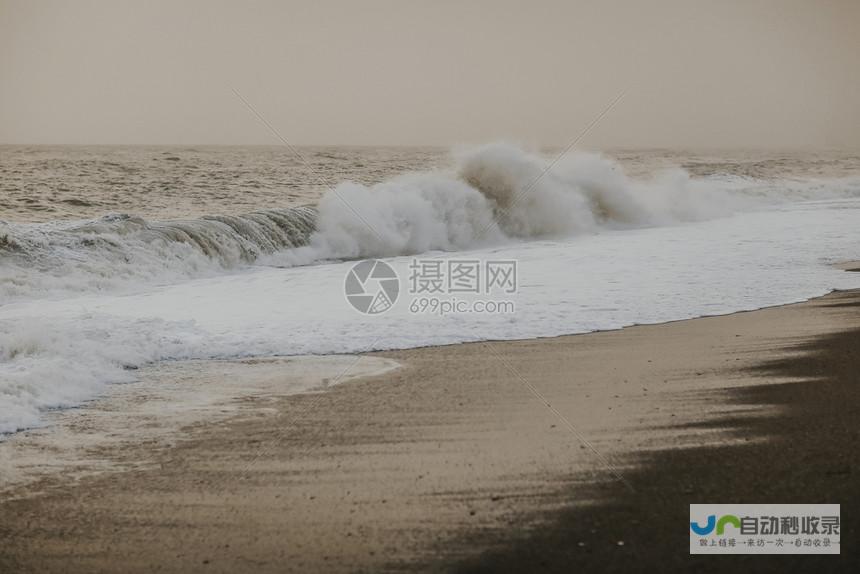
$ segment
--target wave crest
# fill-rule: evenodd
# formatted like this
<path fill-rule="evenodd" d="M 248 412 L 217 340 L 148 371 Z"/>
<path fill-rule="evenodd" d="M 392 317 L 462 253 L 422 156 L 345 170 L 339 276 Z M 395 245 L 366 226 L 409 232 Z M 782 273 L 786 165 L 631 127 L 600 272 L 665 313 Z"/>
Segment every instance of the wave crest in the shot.
<path fill-rule="evenodd" d="M 0 294 L 6 299 L 18 297 L 68 292 L 101 290 L 141 283 L 158 283 L 215 273 L 256 261 L 261 255 L 302 245 L 315 228 L 316 210 L 311 207 L 266 210 L 239 216 L 215 216 L 198 219 L 150 222 L 139 217 L 116 214 L 85 223 L 41 224 L 0 224 Z"/>
<path fill-rule="evenodd" d="M 655 226 L 720 217 L 745 209 L 780 201 L 860 194 L 860 183 L 854 180 L 793 182 L 719 177 L 692 178 L 684 169 L 669 170 L 647 180 L 629 178 L 617 162 L 596 154 L 578 153 L 553 161 L 510 144 L 494 143 L 455 153 L 454 166 L 448 170 L 406 174 L 372 186 L 346 181 L 321 197 L 317 207 L 270 209 L 237 216 L 211 216 L 193 220 L 152 222 L 129 215 L 111 215 L 88 223 L 0 224 L 0 298 L 29 297 L 55 292 L 99 290 L 136 283 L 163 283 L 215 273 L 247 264 L 300 265 L 329 260 L 408 255 L 437 250 L 455 251 L 519 240 L 556 238 L 608 229 Z"/>
<path fill-rule="evenodd" d="M 503 241 L 560 237 L 606 229 L 665 224 L 716 217 L 731 213 L 742 202 L 730 199 L 713 184 L 692 180 L 682 169 L 665 173 L 653 181 L 643 182 L 628 178 L 616 162 L 595 154 L 579 154 L 555 163 L 508 144 L 488 144 L 459 154 L 453 171 L 409 174 L 372 186 L 344 181 L 320 200 L 317 227 L 305 247 L 265 258 L 269 263 L 304 264 L 319 260 L 408 255 L 434 250 L 448 251 L 475 248 Z"/>

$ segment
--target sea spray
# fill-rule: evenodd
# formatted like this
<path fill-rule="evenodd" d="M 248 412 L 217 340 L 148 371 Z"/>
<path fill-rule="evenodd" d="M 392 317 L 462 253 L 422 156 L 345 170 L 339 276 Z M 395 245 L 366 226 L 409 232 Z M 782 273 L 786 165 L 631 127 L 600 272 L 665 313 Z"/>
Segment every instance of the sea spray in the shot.
<path fill-rule="evenodd" d="M 668 171 L 647 182 L 628 178 L 616 162 L 595 154 L 578 154 L 553 162 L 509 144 L 489 144 L 460 153 L 452 170 L 405 175 L 371 186 L 346 181 L 324 195 L 318 206 L 317 225 L 306 246 L 294 250 L 274 252 L 264 258 L 269 264 L 306 264 L 322 260 L 409 255 L 435 250 L 456 251 L 521 240 L 555 238 L 614 229 L 661 225 L 721 217 L 750 206 L 753 202 L 742 196 L 728 194 L 720 189 L 718 183 L 693 180 L 682 169 Z"/>
<path fill-rule="evenodd" d="M 283 266 L 303 265 L 335 260 L 409 255 L 430 251 L 457 251 L 526 240 L 566 237 L 612 230 L 659 226 L 711 219 L 795 199 L 860 196 L 859 180 L 760 181 L 731 175 L 693 178 L 681 168 L 665 169 L 645 179 L 628 177 L 618 162 L 594 153 L 570 153 L 556 160 L 511 144 L 494 143 L 457 152 L 451 169 L 406 173 L 370 186 L 345 180 L 323 194 L 316 206 L 267 209 L 241 215 L 216 215 L 184 220 L 148 220 L 132 215 L 110 215 L 88 222 L 0 223 L 0 305 L 13 300 L 161 284 L 216 275 L 256 264 Z"/>
<path fill-rule="evenodd" d="M 0 223 L 0 433 L 40 423 L 44 409 L 74 405 L 97 395 L 106 383 L 134 380 L 137 366 L 168 359 L 340 353 L 452 343 L 468 340 L 541 337 L 723 313 L 794 301 L 836 288 L 857 287 L 858 277 L 826 266 L 832 260 L 856 258 L 859 184 L 857 179 L 822 180 L 818 167 L 807 179 L 756 178 L 693 167 L 704 175 L 693 178 L 680 168 L 632 179 L 614 161 L 594 154 L 573 154 L 558 161 L 497 143 L 459 153 L 450 169 L 400 175 L 376 185 L 342 182 L 313 207 L 258 210 L 249 214 L 179 219 L 114 215 L 87 221 L 28 224 Z M 371 319 L 351 311 L 341 290 L 349 265 L 334 261 L 364 257 L 408 255 L 432 250 L 471 251 L 468 257 L 498 257 L 518 260 L 523 279 L 515 317 L 481 314 L 436 320 L 411 314 L 403 304 Z M 393 257 L 387 261 L 406 279 L 410 257 Z"/>

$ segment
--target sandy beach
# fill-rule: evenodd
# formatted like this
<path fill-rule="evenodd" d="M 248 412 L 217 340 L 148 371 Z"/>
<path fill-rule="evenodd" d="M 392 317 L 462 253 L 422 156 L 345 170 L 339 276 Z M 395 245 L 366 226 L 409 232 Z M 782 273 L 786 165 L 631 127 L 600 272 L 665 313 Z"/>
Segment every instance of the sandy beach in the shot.
<path fill-rule="evenodd" d="M 279 397 L 276 386 L 257 385 L 257 393 L 226 393 L 223 405 L 203 405 L 197 418 L 175 428 L 160 429 L 157 419 L 142 419 L 151 432 L 83 444 L 76 461 L 40 469 L 33 465 L 29 483 L 5 490 L 0 509 L 0 570 L 7 572 L 358 571 L 646 571 L 659 562 L 677 570 L 717 571 L 729 562 L 748 571 L 775 563 L 774 557 L 740 556 L 718 560 L 687 554 L 688 504 L 702 502 L 841 503 L 843 512 L 843 540 L 857 540 L 858 340 L 860 336 L 860 292 L 838 292 L 809 302 L 750 312 L 582 335 L 522 341 L 477 343 L 371 354 L 330 368 L 321 384 L 357 377 L 322 391 Z M 840 555 L 782 557 L 787 569 L 856 572 L 857 548 L 847 544 Z M 88 418 L 77 438 L 99 435 L 97 413 L 116 409 L 116 399 L 107 398 L 63 416 Z M 16 441 L 32 449 L 52 449 L 50 432 L 30 431 L 2 444 L 7 456 Z M 229 376 L 241 382 L 243 366 L 233 366 Z M 386 360 L 382 374 L 372 374 L 380 357 Z M 211 420 L 205 408 L 220 410 Z"/>
<path fill-rule="evenodd" d="M 723 2 L 633 1 L 318 2 L 0 0 L 0 574 L 105 573 L 595 573 L 860 572 L 860 78 L 860 0 Z"/>

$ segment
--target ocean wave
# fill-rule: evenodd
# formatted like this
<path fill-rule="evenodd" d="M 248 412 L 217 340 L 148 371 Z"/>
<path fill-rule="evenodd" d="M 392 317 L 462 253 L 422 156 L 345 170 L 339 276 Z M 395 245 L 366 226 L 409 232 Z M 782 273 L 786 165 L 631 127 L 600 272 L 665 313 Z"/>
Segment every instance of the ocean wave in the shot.
<path fill-rule="evenodd" d="M 454 171 L 408 174 L 370 187 L 346 181 L 324 196 L 319 203 L 317 225 L 306 246 L 266 258 L 270 263 L 301 264 L 319 260 L 408 255 L 434 250 L 454 251 L 514 240 L 553 238 L 613 229 L 662 225 L 721 217 L 751 204 L 742 197 L 724 194 L 716 183 L 691 179 L 682 169 L 669 170 L 646 182 L 628 178 L 616 162 L 596 154 L 577 154 L 552 164 L 546 159 L 509 144 L 491 144 L 459 153 Z"/>
<path fill-rule="evenodd" d="M 857 201 L 768 207 L 789 202 L 860 197 L 860 178 L 772 177 L 786 165 L 757 165 L 748 170 L 711 162 L 684 169 L 669 169 L 641 179 L 628 176 L 616 161 L 594 154 L 573 154 L 556 162 L 513 145 L 491 144 L 458 152 L 450 169 L 405 174 L 375 185 L 343 181 L 312 206 L 262 210 L 238 216 L 214 216 L 183 220 L 150 220 L 130 215 L 111 215 L 88 221 L 18 224 L 0 222 L 0 434 L 41 424 L 46 409 L 75 405 L 99 395 L 107 383 L 135 381 L 135 368 L 160 360 L 220 358 L 244 356 L 343 353 L 478 340 L 551 336 L 747 309 L 792 301 L 838 288 L 857 287 L 856 274 L 844 274 L 823 264 L 833 258 L 856 258 Z M 446 322 L 411 314 L 403 304 L 385 316 L 363 317 L 348 308 L 341 289 L 348 265 L 295 266 L 361 258 L 485 248 L 522 262 L 529 282 L 517 295 L 517 317 L 473 315 Z M 388 260 L 406 278 L 408 260 Z M 671 228 L 666 227 L 734 215 L 726 220 Z M 576 239 L 529 244 L 525 241 L 572 237 Z"/>
<path fill-rule="evenodd" d="M 304 245 L 315 226 L 316 210 L 310 207 L 265 210 L 238 216 L 212 216 L 199 219 L 152 222 L 129 215 L 110 215 L 88 222 L 41 224 L 0 224 L 0 302 L 17 298 L 90 291 L 101 291 L 143 284 L 155 284 L 215 274 L 253 263 L 263 254 Z"/>
<path fill-rule="evenodd" d="M 220 273 L 252 264 L 291 266 L 325 261 L 415 254 L 435 250 L 454 251 L 523 240 L 562 237 L 605 230 L 667 225 L 711 219 L 783 201 L 860 195 L 860 180 L 764 181 L 737 175 L 693 177 L 681 168 L 666 170 L 645 180 L 628 177 L 617 162 L 596 154 L 576 153 L 555 162 L 511 144 L 494 143 L 458 152 L 452 169 L 402 175 L 374 186 L 344 181 L 324 195 L 316 206 L 263 210 L 239 216 L 212 216 L 189 220 L 149 221 L 131 215 L 111 215 L 86 223 L 0 224 L 0 302 L 74 292 L 103 291 L 138 285 L 162 284 Z"/>

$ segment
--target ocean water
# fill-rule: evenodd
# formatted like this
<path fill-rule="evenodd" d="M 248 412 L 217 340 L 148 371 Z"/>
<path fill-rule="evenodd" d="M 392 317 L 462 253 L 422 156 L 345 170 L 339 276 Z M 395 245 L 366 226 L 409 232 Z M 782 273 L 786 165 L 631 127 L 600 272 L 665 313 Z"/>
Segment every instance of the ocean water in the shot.
<path fill-rule="evenodd" d="M 534 152 L 503 143 L 454 150 L 407 148 L 302 148 L 300 160 L 286 148 L 0 147 L 0 433 L 39 425 L 45 409 L 72 406 L 99 395 L 107 384 L 135 381 L 135 367 L 164 360 L 356 352 L 481 340 L 552 336 L 732 312 L 802 300 L 834 289 L 860 287 L 860 274 L 838 271 L 831 263 L 860 257 L 860 156 L 848 153 L 685 153 L 655 150 L 570 154 L 552 165 L 553 151 Z M 516 307 L 505 313 L 422 313 L 410 308 L 407 284 L 415 258 L 517 261 L 518 287 L 504 298 Z M 383 258 L 399 276 L 401 297 L 387 312 L 369 316 L 352 309 L 343 292 L 349 269 L 362 258 Z"/>

